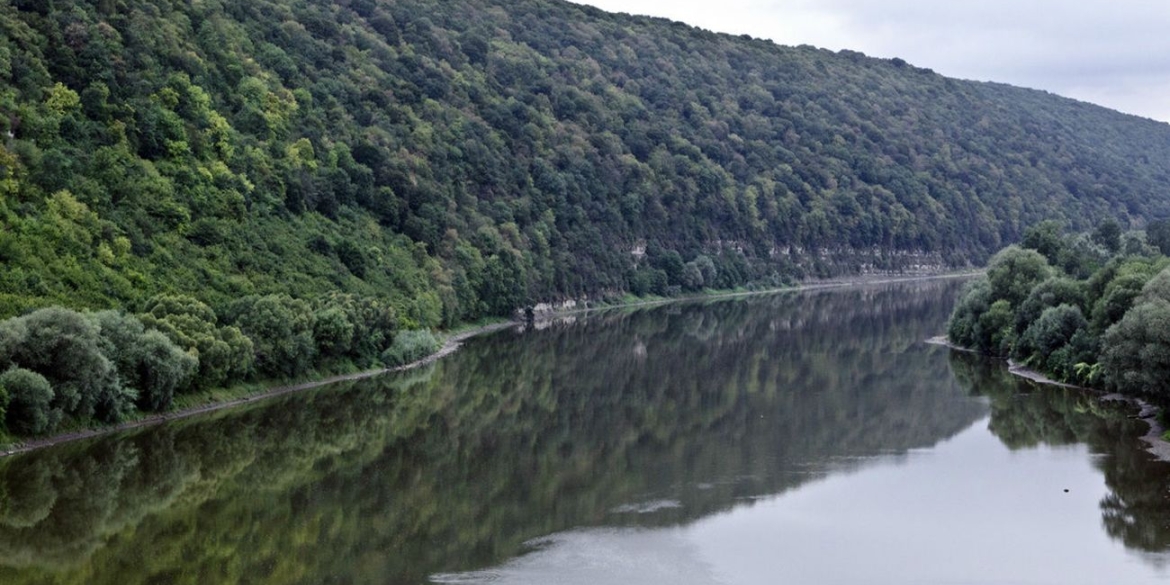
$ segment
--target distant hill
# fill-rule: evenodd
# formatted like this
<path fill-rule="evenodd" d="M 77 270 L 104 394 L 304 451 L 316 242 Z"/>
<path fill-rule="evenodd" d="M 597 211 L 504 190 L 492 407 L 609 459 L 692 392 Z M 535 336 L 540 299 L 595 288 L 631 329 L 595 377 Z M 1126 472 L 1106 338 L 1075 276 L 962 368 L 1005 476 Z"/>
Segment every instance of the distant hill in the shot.
<path fill-rule="evenodd" d="M 1170 126 L 1036 91 L 949 79 L 906 63 L 717 34 L 660 19 L 624 16 L 553 0 L 9 0 L 0 11 L 0 317 L 45 305 L 131 308 L 157 293 L 186 293 L 219 308 L 242 295 L 284 292 L 308 300 L 337 290 L 382 298 L 395 306 L 404 326 L 434 326 L 505 313 L 532 302 L 631 291 L 642 294 L 732 287 L 871 270 L 901 270 L 978 264 L 1040 219 L 1058 219 L 1081 229 L 1108 215 L 1133 225 L 1170 214 Z"/>

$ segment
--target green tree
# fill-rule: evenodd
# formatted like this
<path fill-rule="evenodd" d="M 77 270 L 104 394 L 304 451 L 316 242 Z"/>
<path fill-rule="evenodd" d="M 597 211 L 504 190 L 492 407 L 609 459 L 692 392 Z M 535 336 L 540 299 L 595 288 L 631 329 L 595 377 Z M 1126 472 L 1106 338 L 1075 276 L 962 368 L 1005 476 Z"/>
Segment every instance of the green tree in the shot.
<path fill-rule="evenodd" d="M 1084 284 L 1066 277 L 1059 276 L 1050 278 L 1040 283 L 1033 288 L 1023 302 L 1015 310 L 1015 328 L 1017 333 L 1022 334 L 1037 320 L 1046 309 L 1058 306 L 1063 304 L 1077 307 L 1083 310 L 1086 304 L 1086 294 Z"/>
<path fill-rule="evenodd" d="M 1062 222 L 1055 220 L 1045 220 L 1027 228 L 1023 234 L 1021 244 L 1023 248 L 1035 250 L 1045 257 L 1051 265 L 1058 265 L 1064 252 L 1065 244 L 1062 234 L 1064 227 Z"/>
<path fill-rule="evenodd" d="M 155 330 L 144 332 L 135 349 L 137 367 L 132 373 L 128 372 L 126 378 L 138 392 L 138 405 L 145 410 L 161 411 L 170 407 L 176 390 L 187 386 L 198 367 L 198 360 L 193 356 L 181 350 L 162 332 Z"/>
<path fill-rule="evenodd" d="M 987 274 L 992 300 L 1005 300 L 1013 307 L 1018 306 L 1028 295 L 1035 286 L 1049 277 L 1052 272 L 1045 257 L 1033 250 L 1028 250 L 1012 245 L 998 252 L 989 262 Z"/>
<path fill-rule="evenodd" d="M 971 348 L 990 346 L 990 340 L 984 341 L 984 336 L 979 322 L 980 316 L 986 312 L 991 304 L 991 293 L 990 284 L 986 277 L 980 277 L 973 280 L 966 285 L 948 321 L 947 328 L 947 335 L 950 342 L 959 346 Z"/>
<path fill-rule="evenodd" d="M 99 326 L 81 313 L 52 306 L 0 324 L 0 364 L 19 367 L 34 371 L 48 379 L 54 391 L 53 406 L 62 410 L 65 414 L 84 420 L 94 416 L 106 421 L 116 421 L 126 414 L 135 397 L 133 391 L 122 387 L 114 364 L 103 352 Z"/>
<path fill-rule="evenodd" d="M 1165 218 L 1148 222 L 1146 230 L 1147 238 L 1147 242 L 1158 249 L 1164 255 L 1170 255 L 1170 218 Z"/>
<path fill-rule="evenodd" d="M 1062 379 L 1070 379 L 1073 366 L 1084 358 L 1091 359 L 1093 356 L 1083 356 L 1076 352 L 1072 355 L 1067 348 L 1075 337 L 1086 330 L 1089 325 L 1078 306 L 1062 304 L 1058 306 L 1046 308 L 1037 320 L 1031 324 L 1019 339 L 1013 352 L 1014 357 L 1041 371 L 1052 372 Z"/>
<path fill-rule="evenodd" d="M 188 378 L 188 382 L 173 389 L 180 392 L 190 387 L 201 388 L 213 388 L 244 379 L 251 371 L 254 360 L 253 342 L 239 328 L 232 326 L 219 326 L 216 314 L 209 306 L 191 297 L 180 295 L 158 295 L 147 301 L 141 319 L 146 326 L 162 332 L 184 352 L 197 360 L 197 372 Z"/>
<path fill-rule="evenodd" d="M 23 368 L 11 367 L 0 375 L 0 388 L 4 389 L 8 397 L 8 402 L 5 420 L 8 429 L 20 435 L 38 435 L 54 430 L 61 416 L 60 411 L 52 406 L 54 395 L 50 382 L 43 376 L 37 373 Z"/>
<path fill-rule="evenodd" d="M 234 302 L 229 310 L 234 323 L 249 338 L 253 340 L 255 355 L 255 367 L 262 374 L 270 376 L 289 377 L 300 375 L 313 368 L 317 354 L 317 346 L 314 339 L 313 311 L 307 302 L 282 294 L 274 294 L 257 297 L 246 297 Z"/>
<path fill-rule="evenodd" d="M 1112 254 L 1116 254 L 1121 249 L 1121 244 L 1122 228 L 1115 218 L 1105 218 L 1095 229 L 1093 233 L 1093 240 L 1097 243 L 1105 248 Z"/>
<path fill-rule="evenodd" d="M 1122 319 L 1106 331 L 1102 339 L 1101 365 L 1106 382 L 1115 389 L 1131 394 L 1156 396 L 1163 399 L 1170 398 L 1170 302 L 1159 298 L 1141 304 L 1128 311 Z"/>

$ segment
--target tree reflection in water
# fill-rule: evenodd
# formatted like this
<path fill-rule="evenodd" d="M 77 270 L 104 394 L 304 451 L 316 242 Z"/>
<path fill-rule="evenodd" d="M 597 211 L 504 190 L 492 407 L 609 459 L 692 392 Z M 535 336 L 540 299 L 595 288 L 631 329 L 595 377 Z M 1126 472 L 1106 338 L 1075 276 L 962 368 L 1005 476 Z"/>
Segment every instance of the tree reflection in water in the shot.
<path fill-rule="evenodd" d="M 988 396 L 991 406 L 990 430 L 1010 449 L 1027 448 L 1042 444 L 1056 446 L 1083 443 L 1095 454 L 1094 465 L 1101 470 L 1111 492 L 1100 503 L 1104 528 L 1110 536 L 1123 542 L 1126 547 L 1142 553 L 1145 560 L 1164 567 L 1170 558 L 1170 463 L 1155 461 L 1140 439 L 1148 430 L 1147 424 L 1134 416 L 1139 410 L 1134 404 L 1118 400 L 1102 400 L 1099 394 L 1072 388 L 1038 384 L 1010 374 L 1001 362 L 954 351 L 950 359 L 956 379 L 972 394 Z"/>
<path fill-rule="evenodd" d="M 1031 405 L 1038 393 L 1016 395 L 992 367 L 946 357 L 947 350 L 921 343 L 940 331 L 961 282 L 938 281 L 616 311 L 478 338 L 434 367 L 272 400 L 216 415 L 31 453 L 0 462 L 0 583 L 174 583 L 423 582 L 431 574 L 495 565 L 524 551 L 527 540 L 573 528 L 604 525 L 661 526 L 681 524 L 801 485 L 824 474 L 865 464 L 866 457 L 931 446 L 985 417 L 987 406 L 969 393 L 990 395 L 996 432 L 1018 447 L 1035 440 L 1085 441 L 1109 455 L 1101 464 L 1119 499 L 1102 505 L 1109 530 L 1129 546 L 1152 550 L 1164 546 L 1165 533 L 1145 525 L 1166 487 L 1132 443 L 1131 422 L 1069 396 L 1055 406 Z"/>

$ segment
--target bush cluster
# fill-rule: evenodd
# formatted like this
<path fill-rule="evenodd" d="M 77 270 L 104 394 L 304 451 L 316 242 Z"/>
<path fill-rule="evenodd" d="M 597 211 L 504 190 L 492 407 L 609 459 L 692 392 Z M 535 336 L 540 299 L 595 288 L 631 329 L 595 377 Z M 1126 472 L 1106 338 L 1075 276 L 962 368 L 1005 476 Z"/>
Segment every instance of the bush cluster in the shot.
<path fill-rule="evenodd" d="M 1029 229 L 1021 246 L 1009 246 L 991 258 L 986 275 L 970 282 L 947 323 L 950 341 L 990 355 L 1009 357 L 1061 381 L 1105 387 L 1133 394 L 1170 399 L 1170 260 L 1156 247 L 1145 244 L 1146 238 L 1157 243 L 1164 229 L 1161 222 L 1152 222 L 1148 234 L 1119 232 L 1112 221 L 1103 222 L 1091 235 L 1065 236 L 1049 221 Z"/>
<path fill-rule="evenodd" d="M 63 422 L 78 424 L 118 422 L 139 411 L 157 412 L 171 408 L 177 395 L 230 385 L 250 379 L 290 379 L 321 369 L 365 368 L 413 362 L 438 348 L 436 339 L 428 330 L 400 331 L 395 309 L 382 300 L 351 294 L 333 293 L 310 302 L 282 294 L 245 296 L 231 303 L 220 315 L 207 304 L 184 295 L 158 295 L 148 300 L 139 315 L 113 310 L 83 312 L 57 307 L 44 308 L 0 322 L 0 421 L 5 429 L 19 435 L 37 435 L 52 432 Z"/>

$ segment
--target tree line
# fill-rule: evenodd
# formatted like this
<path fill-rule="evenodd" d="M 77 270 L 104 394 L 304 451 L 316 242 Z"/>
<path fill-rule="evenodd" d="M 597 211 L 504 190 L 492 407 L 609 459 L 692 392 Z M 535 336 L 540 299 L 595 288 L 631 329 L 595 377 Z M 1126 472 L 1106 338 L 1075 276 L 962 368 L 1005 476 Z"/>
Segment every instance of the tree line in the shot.
<path fill-rule="evenodd" d="M 44 308 L 0 323 L 0 430 L 25 437 L 96 423 L 115 423 L 145 412 L 159 412 L 172 408 L 176 397 L 237 384 L 254 379 L 294 379 L 315 371 L 402 365 L 435 351 L 439 343 L 428 330 L 398 331 L 399 320 L 393 309 L 373 298 L 337 293 L 308 302 L 279 294 L 242 297 L 228 306 L 221 317 L 205 303 L 183 295 L 162 295 L 151 298 L 138 314 L 115 310 L 84 312 L 57 307 Z"/>

